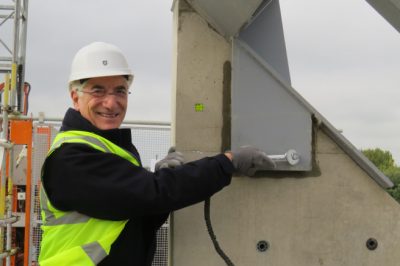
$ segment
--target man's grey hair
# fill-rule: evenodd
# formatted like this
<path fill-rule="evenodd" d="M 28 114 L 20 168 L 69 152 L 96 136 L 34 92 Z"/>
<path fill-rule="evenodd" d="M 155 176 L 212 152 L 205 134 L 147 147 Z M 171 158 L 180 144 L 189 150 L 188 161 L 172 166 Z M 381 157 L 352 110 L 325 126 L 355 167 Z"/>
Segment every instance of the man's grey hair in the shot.
<path fill-rule="evenodd" d="M 69 91 L 75 91 L 79 94 L 77 95 L 80 96 L 83 94 L 82 91 L 83 89 L 86 85 L 88 80 L 86 80 L 82 82 L 82 80 L 77 80 L 70 82 L 69 87 Z"/>

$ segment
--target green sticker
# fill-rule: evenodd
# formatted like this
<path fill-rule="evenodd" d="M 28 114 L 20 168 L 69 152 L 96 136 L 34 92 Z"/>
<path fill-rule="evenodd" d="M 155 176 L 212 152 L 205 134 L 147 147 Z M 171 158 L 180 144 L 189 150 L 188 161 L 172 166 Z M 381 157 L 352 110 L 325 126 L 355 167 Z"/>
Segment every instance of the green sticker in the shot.
<path fill-rule="evenodd" d="M 204 104 L 200 103 L 196 103 L 195 106 L 195 111 L 198 112 L 203 112 L 204 110 Z"/>

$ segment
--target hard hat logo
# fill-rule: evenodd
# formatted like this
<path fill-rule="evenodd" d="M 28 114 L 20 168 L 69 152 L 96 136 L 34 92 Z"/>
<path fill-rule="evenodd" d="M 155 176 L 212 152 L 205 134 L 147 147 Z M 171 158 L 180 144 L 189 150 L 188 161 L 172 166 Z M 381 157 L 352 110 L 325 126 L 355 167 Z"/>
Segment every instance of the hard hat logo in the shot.
<path fill-rule="evenodd" d="M 72 62 L 71 71 L 69 79 L 70 89 L 73 82 L 78 80 L 109 76 L 127 76 L 129 87 L 133 79 L 133 74 L 122 51 L 114 45 L 102 42 L 94 42 L 80 49 L 76 54 Z"/>

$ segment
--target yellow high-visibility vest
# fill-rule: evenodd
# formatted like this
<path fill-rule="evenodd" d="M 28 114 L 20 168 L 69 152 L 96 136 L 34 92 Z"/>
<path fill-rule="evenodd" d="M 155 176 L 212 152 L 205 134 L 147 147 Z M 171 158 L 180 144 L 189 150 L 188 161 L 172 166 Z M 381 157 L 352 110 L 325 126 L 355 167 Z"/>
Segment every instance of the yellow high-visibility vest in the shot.
<path fill-rule="evenodd" d="M 88 266 L 96 265 L 108 255 L 112 244 L 118 237 L 129 220 L 115 221 L 96 219 L 74 211 L 70 212 L 64 212 L 55 208 L 48 199 L 45 189 L 41 186 L 40 196 L 41 208 L 41 213 L 43 222 L 42 229 L 43 231 L 39 261 L 40 266 Z M 82 143 L 102 152 L 115 154 L 129 161 L 136 166 L 140 166 L 139 162 L 133 155 L 106 139 L 94 133 L 83 131 L 66 131 L 58 133 L 47 155 L 47 157 L 64 143 Z"/>

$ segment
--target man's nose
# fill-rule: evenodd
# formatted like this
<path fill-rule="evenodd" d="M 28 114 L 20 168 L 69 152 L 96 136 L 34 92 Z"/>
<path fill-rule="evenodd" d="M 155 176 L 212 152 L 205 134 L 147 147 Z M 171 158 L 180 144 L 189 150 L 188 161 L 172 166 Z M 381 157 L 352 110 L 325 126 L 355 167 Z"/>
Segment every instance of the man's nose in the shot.
<path fill-rule="evenodd" d="M 104 106 L 108 108 L 112 108 L 116 106 L 118 106 L 119 102 L 119 98 L 114 94 L 108 93 L 110 94 L 106 94 L 102 100 L 103 107 Z"/>

